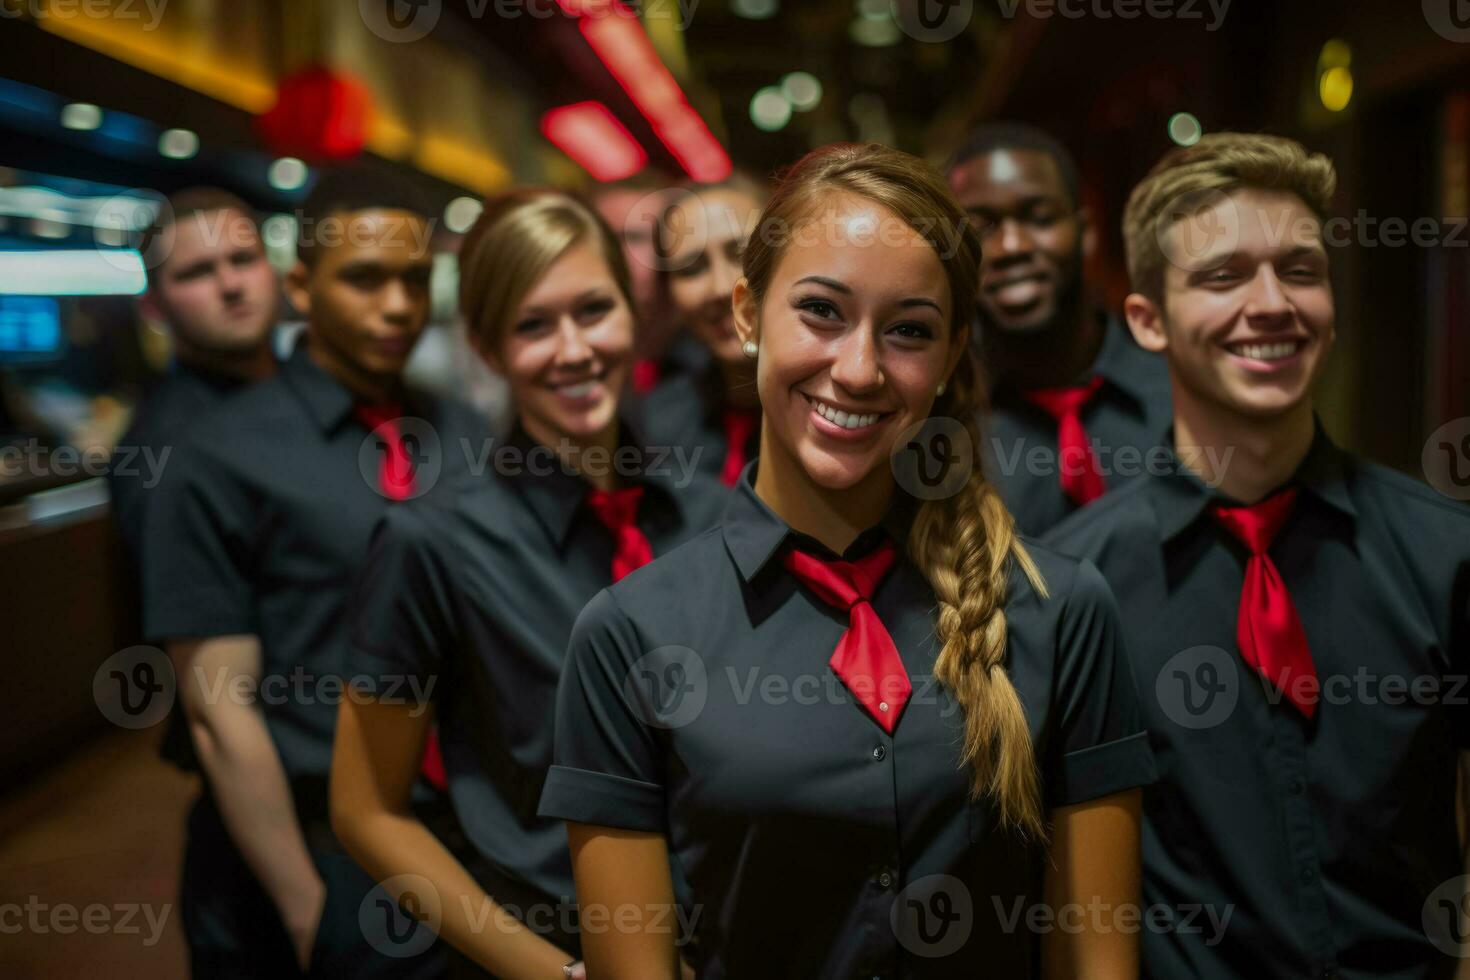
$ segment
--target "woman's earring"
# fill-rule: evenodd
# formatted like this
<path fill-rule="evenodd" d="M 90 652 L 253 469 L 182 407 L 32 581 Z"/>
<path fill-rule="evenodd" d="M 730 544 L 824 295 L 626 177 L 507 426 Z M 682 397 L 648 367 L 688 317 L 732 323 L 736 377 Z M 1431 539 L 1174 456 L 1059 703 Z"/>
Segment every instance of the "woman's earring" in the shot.
<path fill-rule="evenodd" d="M 937 388 L 936 393 L 936 397 L 941 396 L 945 393 L 946 389 L 946 385 L 944 382 L 940 382 Z"/>
<path fill-rule="evenodd" d="M 742 346 L 742 351 L 745 356 L 752 359 L 756 358 L 758 354 L 758 344 L 753 340 L 747 340 Z"/>

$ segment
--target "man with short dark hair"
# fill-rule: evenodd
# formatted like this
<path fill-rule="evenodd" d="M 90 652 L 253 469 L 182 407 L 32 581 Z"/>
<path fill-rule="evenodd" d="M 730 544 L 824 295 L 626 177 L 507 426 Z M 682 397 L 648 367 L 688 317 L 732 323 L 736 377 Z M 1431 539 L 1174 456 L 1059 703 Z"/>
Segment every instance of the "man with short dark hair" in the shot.
<path fill-rule="evenodd" d="M 133 561 L 139 558 L 147 496 L 183 433 L 201 414 L 224 397 L 274 373 L 276 366 L 270 338 L 277 317 L 279 280 L 267 260 L 252 208 L 233 194 L 214 188 L 192 188 L 169 197 L 140 246 L 147 264 L 149 289 L 141 301 L 143 313 L 166 324 L 174 347 L 171 371 L 147 391 L 127 432 L 120 438 L 108 473 L 114 519 Z"/>
<path fill-rule="evenodd" d="M 1090 303 L 1083 277 L 1085 259 L 1095 248 L 1097 230 L 1081 201 L 1077 168 L 1067 149 L 1045 132 L 1022 124 L 998 123 L 978 129 L 956 153 L 948 169 L 949 184 L 982 233 L 982 255 L 976 349 L 992 384 L 991 411 L 980 456 L 1023 533 L 1039 535 L 1071 512 L 1142 472 L 1144 453 L 1160 441 L 1169 416 L 1167 378 L 1160 360 L 1138 349 L 1120 323 Z"/>
<path fill-rule="evenodd" d="M 439 491 L 468 469 L 464 441 L 482 437 L 483 425 L 466 408 L 404 388 L 402 369 L 429 319 L 432 221 L 400 185 L 357 170 L 324 177 L 300 214 L 299 260 L 286 279 L 291 299 L 307 320 L 302 338 L 280 372 L 198 422 L 164 474 L 144 547 L 146 633 L 167 643 L 208 790 L 191 816 L 181 902 L 196 976 L 432 977 L 443 969 L 442 953 L 394 908 L 392 900 L 344 853 L 329 827 L 327 788 L 337 707 L 345 691 L 346 611 L 372 530 L 392 501 Z M 403 696 L 394 678 L 352 679 L 376 685 L 378 696 Z"/>

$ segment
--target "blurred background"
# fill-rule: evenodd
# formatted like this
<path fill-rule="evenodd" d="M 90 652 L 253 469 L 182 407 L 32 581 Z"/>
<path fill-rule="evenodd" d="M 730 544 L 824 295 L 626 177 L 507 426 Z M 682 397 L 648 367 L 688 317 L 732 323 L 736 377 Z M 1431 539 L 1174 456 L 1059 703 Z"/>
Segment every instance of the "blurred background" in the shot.
<path fill-rule="evenodd" d="M 1334 158 L 1342 178 L 1337 209 L 1353 230 L 1332 256 L 1340 339 L 1321 393 L 1321 410 L 1341 444 L 1416 474 L 1428 432 L 1470 412 L 1470 229 L 1470 12 L 1460 0 L 650 0 L 609 7 L 609 0 L 0 0 L 0 447 L 24 447 L 0 473 L 0 581 L 10 696 L 0 750 L 0 976 L 180 976 L 186 970 L 176 922 L 136 933 L 15 930 L 6 907 L 142 904 L 163 910 L 174 900 L 183 809 L 195 786 L 150 751 L 155 734 L 109 727 L 92 698 L 93 673 L 107 656 L 137 641 L 135 615 L 109 526 L 101 468 L 143 391 L 169 364 L 168 333 L 138 312 L 146 275 L 133 237 L 152 220 L 161 195 L 199 183 L 227 188 L 261 210 L 271 262 L 283 270 L 294 261 L 293 211 L 326 165 L 354 159 L 418 184 L 443 212 L 437 231 L 436 322 L 412 369 L 424 382 L 473 391 L 490 412 L 500 394 L 456 353 L 454 250 L 488 194 L 524 182 L 584 188 L 641 175 L 662 181 L 723 179 L 734 167 L 764 179 L 814 146 L 836 140 L 879 140 L 942 162 L 974 123 L 1010 117 L 1047 127 L 1076 153 L 1103 241 L 1089 280 L 1113 309 L 1128 291 L 1118 224 L 1128 191 L 1165 149 L 1226 128 L 1287 134 Z M 1433 223 L 1425 244 L 1406 240 L 1415 221 Z"/>

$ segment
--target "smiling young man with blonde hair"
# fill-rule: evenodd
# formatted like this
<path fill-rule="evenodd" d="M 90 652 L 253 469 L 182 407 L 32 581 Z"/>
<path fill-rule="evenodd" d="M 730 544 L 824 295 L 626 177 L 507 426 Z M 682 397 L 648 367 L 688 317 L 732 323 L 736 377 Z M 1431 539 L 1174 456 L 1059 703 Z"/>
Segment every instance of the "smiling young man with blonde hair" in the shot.
<path fill-rule="evenodd" d="M 1096 562 L 1116 593 L 1161 779 L 1144 790 L 1144 975 L 1163 977 L 1449 977 L 1458 962 L 1464 871 L 1456 825 L 1456 771 L 1470 742 L 1464 687 L 1470 643 L 1470 511 L 1412 480 L 1357 459 L 1334 446 L 1315 415 L 1311 391 L 1334 341 L 1334 304 L 1322 228 L 1337 183 L 1331 161 L 1279 136 L 1221 133 L 1166 155 L 1132 193 L 1125 216 L 1125 238 L 1134 289 L 1124 308 L 1135 338 L 1169 365 L 1175 419 L 1169 463 L 1055 528 L 1050 545 Z"/>

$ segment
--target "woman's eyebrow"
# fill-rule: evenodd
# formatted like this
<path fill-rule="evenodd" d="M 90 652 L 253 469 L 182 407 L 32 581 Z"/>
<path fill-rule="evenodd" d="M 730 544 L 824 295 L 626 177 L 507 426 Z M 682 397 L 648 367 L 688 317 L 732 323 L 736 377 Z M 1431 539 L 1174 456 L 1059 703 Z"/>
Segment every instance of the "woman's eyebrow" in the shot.
<path fill-rule="evenodd" d="M 807 283 L 819 284 L 845 295 L 852 295 L 852 290 L 840 281 L 818 275 L 810 275 L 796 281 L 796 285 Z M 899 301 L 898 306 L 906 308 L 920 306 L 928 306 L 941 313 L 943 312 L 937 302 L 926 297 L 911 297 Z"/>

